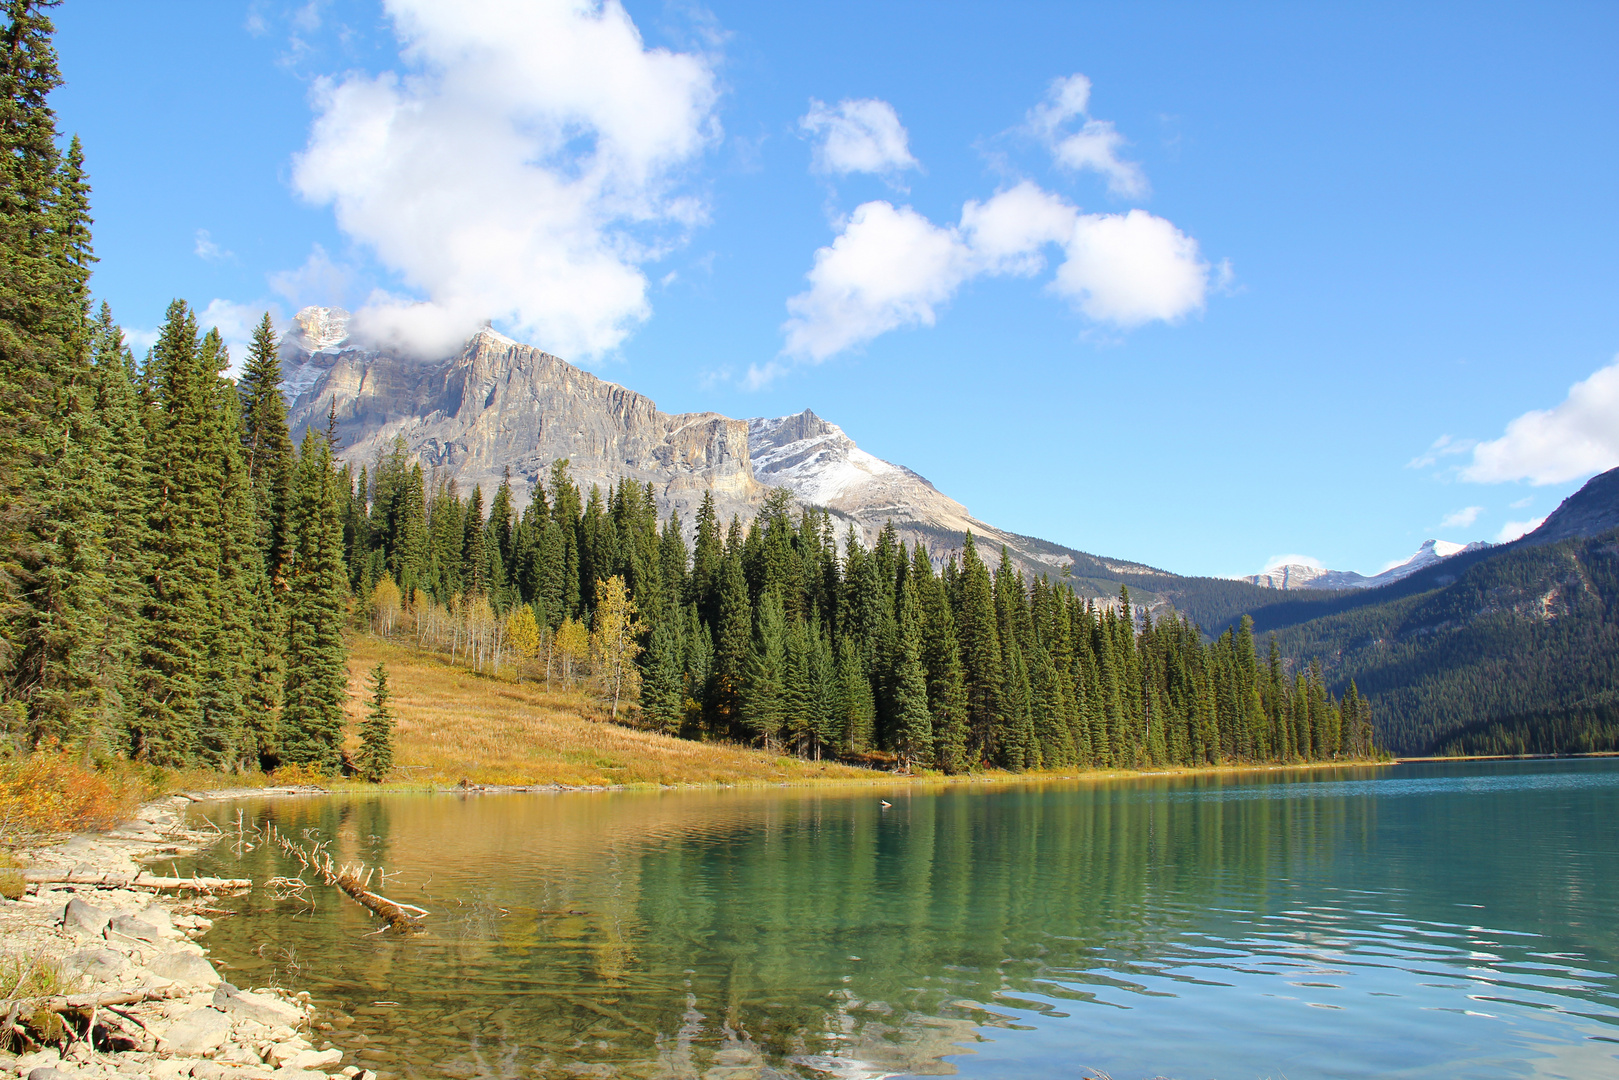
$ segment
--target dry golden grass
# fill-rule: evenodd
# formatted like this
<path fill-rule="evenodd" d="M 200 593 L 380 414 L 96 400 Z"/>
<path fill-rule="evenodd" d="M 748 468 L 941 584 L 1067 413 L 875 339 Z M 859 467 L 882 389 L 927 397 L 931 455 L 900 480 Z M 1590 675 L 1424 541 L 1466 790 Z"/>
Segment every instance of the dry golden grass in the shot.
<path fill-rule="evenodd" d="M 387 665 L 393 710 L 397 716 L 394 781 L 412 786 L 478 784 L 636 785 L 641 784 L 769 784 L 868 779 L 892 780 L 893 776 L 828 762 L 809 762 L 731 745 L 696 742 L 631 729 L 608 721 L 598 702 L 580 693 L 546 692 L 542 686 L 476 674 L 428 653 L 359 633 L 350 640 L 349 748 L 358 746 L 357 728 L 368 707 L 365 676 L 379 660 Z"/>

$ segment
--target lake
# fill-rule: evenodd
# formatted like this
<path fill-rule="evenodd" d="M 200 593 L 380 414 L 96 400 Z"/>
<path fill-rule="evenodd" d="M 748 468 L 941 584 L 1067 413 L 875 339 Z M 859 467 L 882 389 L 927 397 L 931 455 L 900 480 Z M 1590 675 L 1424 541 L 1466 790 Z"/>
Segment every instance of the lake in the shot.
<path fill-rule="evenodd" d="M 1207 1078 L 1619 1076 L 1619 759 L 1467 763 L 1010 784 L 703 791 L 339 796 L 197 806 L 230 835 L 194 863 L 199 872 L 265 880 L 300 868 L 233 824 L 272 821 L 287 835 L 329 842 L 336 858 L 385 867 L 387 896 L 430 909 L 426 934 L 401 939 L 331 887 L 278 901 L 263 887 L 232 901 L 206 940 L 224 976 L 242 986 L 275 984 L 311 991 L 353 1062 L 407 1077 L 870 1077 L 883 1076 Z"/>

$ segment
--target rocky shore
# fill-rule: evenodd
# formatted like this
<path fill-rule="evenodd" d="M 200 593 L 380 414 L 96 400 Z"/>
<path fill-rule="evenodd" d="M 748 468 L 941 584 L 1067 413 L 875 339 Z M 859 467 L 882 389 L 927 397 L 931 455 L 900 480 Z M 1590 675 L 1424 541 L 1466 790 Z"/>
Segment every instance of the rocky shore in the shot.
<path fill-rule="evenodd" d="M 39 882 L 16 901 L 0 900 L 0 956 L 19 966 L 0 993 L 8 996 L 32 968 L 60 973 L 53 996 L 0 1000 L 0 1020 L 25 1026 L 38 1048 L 19 1055 L 0 1050 L 0 1075 L 49 1080 L 197 1077 L 201 1080 L 376 1080 L 376 1074 L 343 1062 L 343 1052 L 321 1037 L 322 1027 L 307 994 L 276 987 L 238 988 L 211 963 L 200 940 L 218 917 L 228 917 L 228 897 L 141 888 L 135 876 L 156 859 L 194 852 L 219 836 L 187 828 L 183 814 L 194 797 L 176 794 L 144 805 L 134 820 L 104 835 L 78 835 L 61 844 L 20 852 L 33 876 L 71 876 L 76 882 Z M 94 878 L 138 883 L 134 886 L 83 883 Z"/>

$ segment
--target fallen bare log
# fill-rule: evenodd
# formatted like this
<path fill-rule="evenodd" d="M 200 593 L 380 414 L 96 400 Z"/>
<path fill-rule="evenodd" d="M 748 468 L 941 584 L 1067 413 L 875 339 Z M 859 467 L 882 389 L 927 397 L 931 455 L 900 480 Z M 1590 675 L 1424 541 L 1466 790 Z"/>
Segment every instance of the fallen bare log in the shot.
<path fill-rule="evenodd" d="M 25 1005 L 31 1011 L 41 1010 L 55 1013 L 78 1012 L 118 1005 L 167 1000 L 187 995 L 194 988 L 173 984 L 163 986 L 96 994 L 60 995 L 36 998 L 21 998 L 8 1002 L 0 1002 L 0 1006 L 15 1009 Z"/>
<path fill-rule="evenodd" d="M 412 905 L 403 904 L 364 889 L 352 873 L 340 872 L 333 879 L 332 883 L 368 909 L 385 920 L 392 929 L 401 932 L 410 932 L 419 929 L 419 920 L 429 912 Z"/>
<path fill-rule="evenodd" d="M 208 894 L 232 892 L 251 888 L 251 879 L 192 877 L 160 877 L 142 872 L 132 874 L 23 871 L 24 881 L 30 884 L 69 884 L 121 888 L 182 891 L 191 891 Z"/>
<path fill-rule="evenodd" d="M 367 869 L 363 863 L 356 867 L 335 865 L 330 854 L 320 850 L 321 844 L 315 844 L 312 852 L 269 826 L 270 836 L 286 853 L 299 860 L 306 869 L 312 870 L 328 884 L 336 887 L 384 920 L 390 928 L 400 933 L 412 933 L 421 930 L 421 919 L 430 914 L 427 910 L 395 901 L 365 888 L 376 868 Z"/>

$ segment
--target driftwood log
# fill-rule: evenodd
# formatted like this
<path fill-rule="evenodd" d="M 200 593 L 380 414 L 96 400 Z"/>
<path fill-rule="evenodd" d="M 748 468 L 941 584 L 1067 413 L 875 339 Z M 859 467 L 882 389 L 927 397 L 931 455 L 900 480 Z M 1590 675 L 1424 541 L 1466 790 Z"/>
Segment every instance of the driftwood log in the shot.
<path fill-rule="evenodd" d="M 308 850 L 270 826 L 271 836 L 286 853 L 299 860 L 305 868 L 313 871 L 326 883 L 336 887 L 385 921 L 390 928 L 400 933 L 412 933 L 421 930 L 421 919 L 430 914 L 427 910 L 395 901 L 365 888 L 375 868 L 368 869 L 363 863 L 356 867 L 335 865 L 329 853 L 322 851 L 318 843 Z"/>
<path fill-rule="evenodd" d="M 23 879 L 30 884 L 68 884 L 118 888 L 183 891 L 213 894 L 239 891 L 252 887 L 251 879 L 195 877 L 160 877 L 140 871 L 133 874 L 23 871 Z"/>
<path fill-rule="evenodd" d="M 24 1005 L 31 1011 L 42 1010 L 55 1013 L 80 1012 L 112 1006 L 173 999 L 193 992 L 194 988 L 171 984 L 164 986 L 95 994 L 61 995 L 0 1001 L 0 1007 L 16 1008 Z"/>

